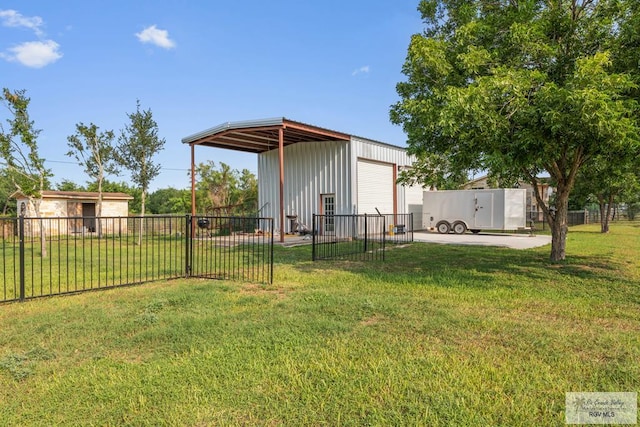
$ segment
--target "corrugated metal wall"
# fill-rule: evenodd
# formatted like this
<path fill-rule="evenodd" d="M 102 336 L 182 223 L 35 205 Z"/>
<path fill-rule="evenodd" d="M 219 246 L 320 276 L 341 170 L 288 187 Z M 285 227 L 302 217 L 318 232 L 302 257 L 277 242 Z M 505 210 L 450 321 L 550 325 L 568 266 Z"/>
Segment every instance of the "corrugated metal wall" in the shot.
<path fill-rule="evenodd" d="M 326 142 L 304 142 L 287 146 L 284 150 L 284 207 L 285 215 L 298 214 L 299 221 L 311 228 L 312 224 L 312 214 L 320 212 L 320 198 L 322 194 L 335 194 L 335 214 L 350 214 L 352 204 L 350 188 L 351 176 L 349 145 L 348 141 L 328 141 Z M 279 229 L 279 178 L 278 149 L 258 155 L 259 203 L 263 208 L 260 215 L 275 218 L 274 228 Z M 288 232 L 289 228 L 286 223 L 283 229 Z"/>
<path fill-rule="evenodd" d="M 357 213 L 356 199 L 357 201 L 357 162 L 359 158 L 387 163 L 402 167 L 411 166 L 412 159 L 403 148 L 352 136 L 351 141 L 302 142 L 284 147 L 284 207 L 285 215 L 297 214 L 300 222 L 311 228 L 313 213 L 321 213 L 320 200 L 322 194 L 335 194 L 335 214 L 348 214 Z M 259 215 L 275 218 L 275 230 L 280 230 L 279 217 L 279 178 L 278 149 L 259 154 L 258 159 L 259 204 L 262 209 Z M 397 213 L 408 213 L 407 200 L 404 187 L 397 184 Z M 289 227 L 285 218 L 284 230 L 289 232 Z"/>

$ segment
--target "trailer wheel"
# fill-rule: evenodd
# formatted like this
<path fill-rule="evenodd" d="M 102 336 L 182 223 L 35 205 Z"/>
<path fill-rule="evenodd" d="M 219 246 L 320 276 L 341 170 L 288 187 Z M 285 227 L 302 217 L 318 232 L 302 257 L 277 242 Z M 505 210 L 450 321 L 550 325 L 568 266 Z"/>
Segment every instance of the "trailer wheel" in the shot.
<path fill-rule="evenodd" d="M 477 229 L 471 229 L 470 231 L 474 234 L 478 234 L 481 230 Z"/>
<path fill-rule="evenodd" d="M 436 226 L 438 233 L 443 234 L 448 234 L 450 231 L 450 225 L 449 223 L 445 221 L 440 221 Z"/>
<path fill-rule="evenodd" d="M 467 229 L 465 224 L 462 222 L 459 221 L 454 223 L 452 228 L 454 233 L 457 234 L 463 234 L 465 233 Z"/>

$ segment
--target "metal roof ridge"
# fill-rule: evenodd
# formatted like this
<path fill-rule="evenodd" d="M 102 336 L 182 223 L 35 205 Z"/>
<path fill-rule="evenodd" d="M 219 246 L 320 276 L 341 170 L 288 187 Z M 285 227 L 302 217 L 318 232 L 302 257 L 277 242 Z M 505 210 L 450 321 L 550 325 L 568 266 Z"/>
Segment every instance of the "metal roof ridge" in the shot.
<path fill-rule="evenodd" d="M 284 117 L 274 117 L 276 118 L 256 119 L 252 120 L 234 121 L 235 122 L 227 121 L 215 126 L 182 138 L 182 143 L 189 143 L 207 136 L 210 136 L 225 130 L 234 129 L 239 129 L 259 126 L 282 125 L 285 119 Z"/>
<path fill-rule="evenodd" d="M 252 127 L 267 126 L 283 125 L 287 122 L 315 128 L 323 130 L 346 135 L 351 138 L 355 138 L 396 148 L 406 150 L 406 145 L 405 147 L 391 143 L 370 138 L 356 135 L 350 132 L 345 132 L 296 120 L 282 116 L 271 118 L 224 122 L 218 125 L 193 134 L 186 137 L 182 138 L 181 142 L 187 144 L 208 136 L 211 136 L 226 130 L 248 128 Z"/>

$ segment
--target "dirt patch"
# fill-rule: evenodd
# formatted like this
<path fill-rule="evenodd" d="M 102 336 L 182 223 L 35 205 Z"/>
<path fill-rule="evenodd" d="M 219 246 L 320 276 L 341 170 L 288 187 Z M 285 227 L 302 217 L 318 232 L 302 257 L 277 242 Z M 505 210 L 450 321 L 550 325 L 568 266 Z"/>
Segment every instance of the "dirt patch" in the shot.
<path fill-rule="evenodd" d="M 276 299 L 281 300 L 287 297 L 286 289 L 282 288 L 277 288 L 272 285 L 266 286 L 268 285 L 250 284 L 245 284 L 240 288 L 239 293 L 246 295 L 275 295 Z"/>

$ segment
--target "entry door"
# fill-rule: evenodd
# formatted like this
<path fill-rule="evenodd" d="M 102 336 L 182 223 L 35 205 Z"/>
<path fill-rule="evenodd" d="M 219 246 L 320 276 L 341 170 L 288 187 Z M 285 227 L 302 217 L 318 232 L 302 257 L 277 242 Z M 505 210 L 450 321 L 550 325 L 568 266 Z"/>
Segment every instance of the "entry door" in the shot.
<path fill-rule="evenodd" d="M 493 227 L 493 193 L 475 193 L 475 228 L 489 228 Z"/>
<path fill-rule="evenodd" d="M 323 217 L 323 232 L 326 234 L 331 234 L 335 233 L 335 194 L 322 194 L 321 197 L 321 205 Z"/>
<path fill-rule="evenodd" d="M 67 215 L 70 217 L 74 217 L 78 219 L 72 219 L 69 221 L 70 231 L 72 233 L 82 233 L 83 221 L 81 217 L 83 216 L 82 203 L 69 201 L 67 204 Z"/>

